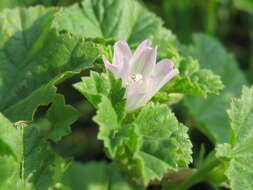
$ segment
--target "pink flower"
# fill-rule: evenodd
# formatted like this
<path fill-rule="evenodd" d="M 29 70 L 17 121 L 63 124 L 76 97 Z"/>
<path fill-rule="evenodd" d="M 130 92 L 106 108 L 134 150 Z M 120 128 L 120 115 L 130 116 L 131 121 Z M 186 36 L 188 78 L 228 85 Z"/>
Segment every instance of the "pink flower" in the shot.
<path fill-rule="evenodd" d="M 114 46 L 114 52 L 112 64 L 103 56 L 103 60 L 106 68 L 108 69 L 118 77 L 122 79 L 123 86 L 126 88 L 126 92 L 125 96 L 127 101 L 126 108 L 127 111 L 132 111 L 144 105 L 172 78 L 180 72 L 176 69 L 173 69 L 173 64 L 171 60 L 165 59 L 161 60 L 156 65 L 157 48 L 151 48 L 151 41 L 145 39 L 138 47 L 134 53 L 132 53 L 128 45 L 125 41 L 118 41 Z"/>

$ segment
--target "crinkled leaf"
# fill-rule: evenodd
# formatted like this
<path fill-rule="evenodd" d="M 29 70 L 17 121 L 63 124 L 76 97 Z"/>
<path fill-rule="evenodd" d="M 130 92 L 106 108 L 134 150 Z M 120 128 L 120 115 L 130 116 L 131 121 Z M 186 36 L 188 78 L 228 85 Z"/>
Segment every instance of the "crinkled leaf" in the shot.
<path fill-rule="evenodd" d="M 135 190 L 142 189 L 131 184 L 124 179 L 122 177 L 115 169 L 113 169 L 111 165 L 101 162 L 91 162 L 84 165 L 76 162 L 74 162 L 69 168 L 66 172 L 61 182 L 72 190 L 94 190 L 92 189 L 101 190 Z"/>
<path fill-rule="evenodd" d="M 163 90 L 170 92 L 182 93 L 194 95 L 202 96 L 206 97 L 209 94 L 219 94 L 220 90 L 224 87 L 221 81 L 219 76 L 214 74 L 212 71 L 204 69 L 200 69 L 198 61 L 193 59 L 190 57 L 180 57 L 180 60 L 178 64 L 179 74 L 174 80 L 173 83 L 169 83 L 165 86 Z"/>
<path fill-rule="evenodd" d="M 191 148 L 192 146 L 187 133 L 187 128 L 178 122 L 174 114 L 170 111 L 166 105 L 154 104 L 150 103 L 141 110 L 134 122 L 135 128 L 137 128 L 138 134 L 134 138 L 141 138 L 141 140 L 136 140 L 136 142 L 142 143 L 137 146 L 136 152 L 132 152 L 133 159 L 137 166 L 132 166 L 136 171 L 136 178 L 138 176 L 142 182 L 146 185 L 152 180 L 161 180 L 165 174 L 171 170 L 176 170 L 180 167 L 185 167 L 192 161 L 191 154 Z M 129 140 L 128 143 L 132 143 Z"/>
<path fill-rule="evenodd" d="M 92 71 L 89 77 L 83 77 L 81 82 L 74 84 L 74 87 L 81 93 L 82 93 L 96 108 L 101 101 L 101 98 L 104 96 L 108 98 L 114 108 L 117 115 L 119 121 L 121 121 L 123 118 L 125 114 L 125 100 L 124 98 L 125 90 L 122 86 L 122 84 L 121 80 L 116 79 L 113 74 L 109 72 L 106 74 L 100 74 Z"/>
<path fill-rule="evenodd" d="M 0 113 L 0 129 L 1 133 L 0 138 L 1 142 L 3 142 L 9 147 L 13 155 L 0 153 L 0 163 L 1 169 L 0 180 L 0 185 L 1 189 L 11 190 L 16 189 L 41 190 L 45 190 L 52 186 L 59 181 L 68 164 L 67 162 L 55 153 L 54 153 L 49 144 L 45 138 L 35 126 L 31 124 L 28 125 L 21 122 L 15 124 L 15 126 L 7 119 L 2 115 Z"/>
<path fill-rule="evenodd" d="M 186 56 L 191 56 L 199 61 L 201 67 L 212 70 L 216 74 L 220 75 L 223 83 L 226 86 L 219 96 L 209 96 L 206 99 L 198 97 L 187 97 L 184 102 L 184 103 L 199 125 L 199 129 L 203 132 L 214 142 L 226 142 L 228 138 L 229 128 L 228 118 L 227 117 L 225 111 L 228 108 L 230 96 L 235 96 L 239 94 L 241 86 L 246 83 L 245 77 L 244 76 L 237 66 L 234 57 L 225 50 L 220 44 L 220 43 L 211 38 L 207 36 L 202 34 L 194 35 L 194 43 L 187 47 L 181 47 L 181 53 Z"/>
<path fill-rule="evenodd" d="M 92 104 L 98 108 L 97 113 L 93 120 L 100 125 L 98 137 L 99 139 L 104 141 L 104 144 L 107 149 L 110 156 L 114 157 L 118 146 L 118 142 L 110 140 L 115 137 L 116 131 L 120 126 L 121 122 L 125 115 L 125 98 L 124 100 L 125 89 L 122 87 L 121 80 L 115 78 L 113 74 L 109 72 L 105 74 L 100 74 L 92 71 L 90 77 L 83 77 L 81 82 L 74 84 L 74 87 L 86 97 Z"/>
<path fill-rule="evenodd" d="M 138 3 L 137 1 L 133 0 L 85 0 L 80 5 L 76 4 L 70 7 L 62 8 L 56 15 L 54 22 L 54 26 L 59 29 L 63 29 L 69 31 L 74 34 L 83 35 L 92 38 L 98 37 L 107 38 L 113 38 L 123 40 L 127 40 L 132 45 L 147 39 L 153 40 L 156 45 L 159 45 L 161 51 L 158 51 L 161 56 L 165 56 L 166 48 L 168 43 L 174 41 L 175 38 L 170 31 L 162 27 L 162 21 L 156 16 Z"/>
<path fill-rule="evenodd" d="M 95 117 L 94 116 L 94 120 L 99 126 L 99 128 L 98 139 L 103 140 L 104 144 L 104 145 L 108 150 L 108 152 L 111 157 L 114 157 L 118 147 L 118 142 L 114 140 L 115 135 L 120 125 L 117 118 L 117 114 L 110 101 L 107 97 L 102 97 L 101 103 L 99 104 L 97 113 Z"/>
<path fill-rule="evenodd" d="M 218 145 L 217 150 L 217 156 L 222 158 L 226 163 L 228 159 L 229 165 L 226 174 L 230 182 L 231 190 L 239 190 L 243 189 L 247 190 L 251 190 L 253 186 L 253 165 L 252 161 L 253 153 L 252 147 L 253 141 L 253 87 L 250 88 L 244 87 L 242 91 L 242 95 L 241 98 L 233 99 L 231 106 L 228 113 L 230 119 L 231 129 L 230 144 L 226 143 L 221 145 Z"/>
<path fill-rule="evenodd" d="M 50 30 L 54 12 L 56 12 L 52 9 L 47 9 L 39 6 L 26 9 L 22 8 L 10 10 L 6 9 L 0 13 L 0 82 L 0 99 L 1 103 L 0 110 L 13 121 L 24 120 L 32 120 L 32 115 L 37 106 L 43 104 L 48 104 L 53 96 L 53 87 L 49 85 L 43 86 L 50 82 L 53 85 L 60 82 L 84 69 L 90 68 L 98 55 L 98 51 L 95 44 L 91 42 L 87 42 L 83 39 L 66 33 L 59 33 L 52 29 Z M 26 112 L 20 111 L 26 107 Z M 48 96 L 42 96 L 46 93 Z"/>

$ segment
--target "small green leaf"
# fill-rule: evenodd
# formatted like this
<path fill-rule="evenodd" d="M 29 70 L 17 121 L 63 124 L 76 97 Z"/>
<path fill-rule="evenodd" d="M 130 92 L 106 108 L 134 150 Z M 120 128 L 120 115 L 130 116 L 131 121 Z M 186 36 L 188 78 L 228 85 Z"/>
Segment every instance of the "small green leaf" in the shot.
<path fill-rule="evenodd" d="M 93 118 L 95 122 L 99 125 L 99 128 L 98 139 L 103 140 L 104 144 L 104 145 L 108 150 L 110 156 L 113 157 L 114 157 L 118 147 L 118 145 L 117 141 L 113 140 L 117 131 L 117 130 L 119 127 L 119 123 L 117 118 L 117 114 L 114 109 L 110 101 L 107 97 L 102 97 L 101 103 L 99 104 L 98 109 L 98 110 L 95 117 Z"/>
<path fill-rule="evenodd" d="M 98 108 L 97 114 L 94 118 L 94 121 L 99 124 L 100 128 L 99 129 L 98 139 L 102 140 L 104 141 L 104 145 L 107 149 L 110 157 L 114 157 L 117 150 L 118 144 L 117 140 L 115 141 L 111 141 L 115 136 L 119 127 L 120 127 L 122 119 L 125 117 L 125 106 L 126 100 L 124 99 L 125 89 L 122 87 L 121 80 L 115 78 L 113 74 L 109 72 L 100 74 L 92 71 L 90 77 L 83 77 L 81 82 L 74 84 L 74 87 L 86 97 L 92 104 Z"/>
<path fill-rule="evenodd" d="M 207 95 L 212 94 L 219 94 L 220 90 L 222 90 L 224 86 L 223 85 L 219 76 L 214 74 L 212 71 L 204 69 L 200 69 L 199 62 L 191 57 L 180 57 L 179 53 L 174 49 L 170 47 L 169 51 L 169 55 L 174 61 L 178 66 L 179 71 L 179 75 L 173 80 L 173 83 L 168 83 L 163 89 L 164 91 L 171 92 L 188 94 L 202 96 L 207 97 Z"/>
<path fill-rule="evenodd" d="M 81 78 L 82 81 L 75 84 L 74 85 L 75 88 L 81 93 L 82 93 L 96 108 L 101 101 L 101 98 L 104 96 L 108 98 L 116 112 L 118 121 L 120 121 L 124 118 L 125 114 L 125 102 L 126 104 L 124 97 L 125 93 L 125 89 L 122 87 L 122 83 L 121 80 L 115 78 L 113 74 L 109 72 L 105 74 L 100 74 L 95 72 L 91 72 L 90 76 Z"/>
<path fill-rule="evenodd" d="M 221 145 L 218 145 L 216 149 L 217 151 L 216 155 L 228 163 L 228 167 L 226 173 L 225 173 L 229 179 L 232 190 L 239 190 L 243 189 L 247 190 L 251 190 L 253 186 L 253 165 L 252 161 L 253 153 L 252 149 L 253 139 L 253 87 L 250 88 L 244 87 L 242 91 L 242 95 L 241 98 L 233 99 L 231 106 L 228 113 L 230 119 L 231 129 L 230 144 L 226 143 Z"/>

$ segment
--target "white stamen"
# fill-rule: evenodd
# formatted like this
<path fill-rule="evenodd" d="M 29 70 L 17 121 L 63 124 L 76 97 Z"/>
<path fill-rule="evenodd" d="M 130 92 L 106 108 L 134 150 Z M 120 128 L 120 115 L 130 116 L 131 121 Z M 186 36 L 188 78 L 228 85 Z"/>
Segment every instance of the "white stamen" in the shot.
<path fill-rule="evenodd" d="M 129 85 L 139 81 L 142 81 L 143 80 L 143 76 L 140 74 L 131 74 L 128 79 L 127 85 Z"/>

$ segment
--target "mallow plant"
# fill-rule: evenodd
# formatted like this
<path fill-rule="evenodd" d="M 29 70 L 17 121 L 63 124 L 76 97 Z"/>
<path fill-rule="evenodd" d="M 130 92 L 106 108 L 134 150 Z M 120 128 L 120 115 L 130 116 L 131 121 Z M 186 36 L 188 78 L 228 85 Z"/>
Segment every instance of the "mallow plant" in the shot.
<path fill-rule="evenodd" d="M 84 0 L 66 7 L 54 7 L 48 0 L 45 7 L 41 5 L 33 6 L 36 2 L 3 2 L 0 7 L 0 168 L 0 189 L 7 190 L 132 190 L 144 189 L 186 190 L 201 182 L 206 182 L 213 189 L 225 188 L 235 190 L 253 190 L 253 87 L 249 87 L 233 56 L 224 49 L 215 39 L 203 34 L 194 34 L 192 44 L 181 44 L 170 30 L 164 27 L 160 19 L 136 0 Z M 84 127 L 87 123 L 83 118 L 87 115 L 92 115 L 92 120 L 88 123 L 97 129 L 95 144 L 102 146 L 103 160 L 91 156 L 98 150 L 90 142 L 84 145 L 89 151 L 82 156 L 89 159 L 81 159 L 66 146 L 62 146 L 72 134 L 76 125 Z M 200 150 L 191 134 L 191 130 L 198 130 L 212 146 L 208 150 L 203 143 Z M 75 137 L 76 147 L 81 143 Z"/>

